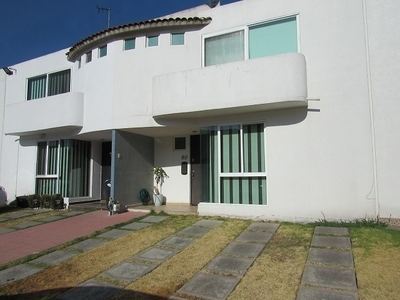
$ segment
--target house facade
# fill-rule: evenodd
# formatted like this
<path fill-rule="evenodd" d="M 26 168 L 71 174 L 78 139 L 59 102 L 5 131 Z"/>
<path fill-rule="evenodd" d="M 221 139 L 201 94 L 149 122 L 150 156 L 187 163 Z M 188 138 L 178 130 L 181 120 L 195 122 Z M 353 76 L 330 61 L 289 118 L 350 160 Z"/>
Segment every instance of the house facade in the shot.
<path fill-rule="evenodd" d="M 400 49 L 400 26 L 396 18 L 400 10 L 399 1 L 356 0 L 352 1 L 243 0 L 226 5 L 222 3 L 213 8 L 204 5 L 153 20 L 117 26 L 94 34 L 63 50 L 12 66 L 13 75 L 0 74 L 0 94 L 3 113 L 1 148 L 0 184 L 6 188 L 9 197 L 30 194 L 62 193 L 71 203 L 106 198 L 104 180 L 111 179 L 111 196 L 124 206 L 140 204 L 139 191 L 145 187 L 151 192 L 154 184 L 151 171 L 154 166 L 162 166 L 169 176 L 162 189 L 166 202 L 197 205 L 199 214 L 278 220 L 303 221 L 321 219 L 400 218 L 400 86 L 400 60 L 396 49 Z"/>

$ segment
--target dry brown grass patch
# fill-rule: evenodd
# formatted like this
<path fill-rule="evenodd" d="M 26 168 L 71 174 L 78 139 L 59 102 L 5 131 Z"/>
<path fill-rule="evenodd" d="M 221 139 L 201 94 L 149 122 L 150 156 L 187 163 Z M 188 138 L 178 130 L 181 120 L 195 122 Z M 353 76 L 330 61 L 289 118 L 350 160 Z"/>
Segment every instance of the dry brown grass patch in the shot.
<path fill-rule="evenodd" d="M 356 270 L 358 285 L 358 291 L 360 300 L 371 300 L 380 299 L 395 300 L 399 299 L 400 291 L 400 232 L 397 232 L 384 229 L 357 229 L 351 229 L 351 233 L 353 244 L 353 252 Z"/>
<path fill-rule="evenodd" d="M 146 295 L 151 295 L 154 297 L 169 297 L 198 272 L 212 259 L 217 255 L 239 234 L 250 224 L 250 221 L 228 219 L 219 227 L 214 229 L 196 241 L 191 245 L 161 265 L 156 269 L 147 275 L 134 282 L 127 287 L 127 290 L 116 296 L 114 299 L 122 299 L 126 296 L 132 295 L 133 290 L 137 299 L 148 299 Z"/>
<path fill-rule="evenodd" d="M 307 226 L 291 224 L 282 224 L 269 242 L 264 250 L 245 275 L 237 287 L 229 298 L 230 300 L 239 299 L 295 299 L 297 291 L 301 282 L 301 278 L 308 252 L 308 248 L 311 240 L 313 229 Z"/>

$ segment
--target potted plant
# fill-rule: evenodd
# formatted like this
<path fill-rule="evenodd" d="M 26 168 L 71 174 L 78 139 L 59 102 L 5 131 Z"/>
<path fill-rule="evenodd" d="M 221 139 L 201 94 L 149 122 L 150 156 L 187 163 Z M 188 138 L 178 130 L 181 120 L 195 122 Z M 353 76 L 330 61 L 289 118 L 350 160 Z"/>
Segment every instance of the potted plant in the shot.
<path fill-rule="evenodd" d="M 163 202 L 162 186 L 166 178 L 170 178 L 162 167 L 156 166 L 153 170 L 154 178 L 156 185 L 154 188 L 154 196 L 153 198 L 155 206 L 160 206 Z"/>

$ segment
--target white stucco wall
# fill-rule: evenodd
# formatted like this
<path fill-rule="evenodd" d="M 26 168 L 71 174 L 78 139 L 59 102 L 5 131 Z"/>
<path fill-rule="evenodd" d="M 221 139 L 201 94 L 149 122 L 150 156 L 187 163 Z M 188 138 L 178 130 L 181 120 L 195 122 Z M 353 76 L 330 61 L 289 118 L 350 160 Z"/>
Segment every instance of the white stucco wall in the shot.
<path fill-rule="evenodd" d="M 174 137 L 161 137 L 155 139 L 155 166 L 162 166 L 169 177 L 165 182 L 162 188 L 162 192 L 168 203 L 184 203 L 189 204 L 190 198 L 190 175 L 191 173 L 189 167 L 187 175 L 181 175 L 181 163 L 184 161 L 189 162 L 190 154 L 190 136 L 186 136 L 187 147 L 186 150 L 174 150 Z"/>

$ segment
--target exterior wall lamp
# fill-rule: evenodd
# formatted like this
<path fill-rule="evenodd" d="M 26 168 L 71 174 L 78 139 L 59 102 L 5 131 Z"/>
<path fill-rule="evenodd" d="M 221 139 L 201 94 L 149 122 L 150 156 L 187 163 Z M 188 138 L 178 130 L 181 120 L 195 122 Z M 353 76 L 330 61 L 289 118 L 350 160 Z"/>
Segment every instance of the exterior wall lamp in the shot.
<path fill-rule="evenodd" d="M 15 71 L 15 74 L 17 70 L 9 67 L 4 67 L 2 68 L 5 73 L 10 76 L 14 74 Z"/>

